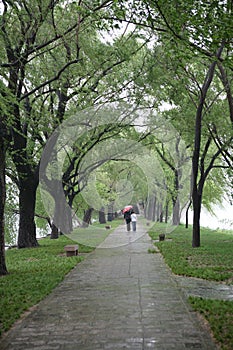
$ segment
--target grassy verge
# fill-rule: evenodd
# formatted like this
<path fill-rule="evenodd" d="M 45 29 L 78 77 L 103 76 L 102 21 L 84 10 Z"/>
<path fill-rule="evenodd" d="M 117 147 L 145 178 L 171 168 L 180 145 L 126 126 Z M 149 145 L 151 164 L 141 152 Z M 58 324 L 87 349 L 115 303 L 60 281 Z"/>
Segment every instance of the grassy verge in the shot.
<path fill-rule="evenodd" d="M 166 236 L 167 240 L 160 242 L 155 242 L 155 244 L 163 255 L 166 262 L 175 274 L 195 277 L 218 281 L 224 281 L 232 283 L 233 279 L 233 234 L 226 231 L 215 231 L 205 228 L 201 230 L 201 248 L 192 248 L 192 235 L 191 228 L 187 229 L 183 226 L 178 226 L 175 230 Z M 158 239 L 158 234 L 163 232 L 166 227 L 164 224 L 155 224 L 149 231 L 150 236 L 154 239 Z"/>
<path fill-rule="evenodd" d="M 228 301 L 210 300 L 206 300 L 199 298 L 190 297 L 189 300 L 194 310 L 200 313 L 208 322 L 213 333 L 214 337 L 220 346 L 222 350 L 233 350 L 233 302 Z"/>
<path fill-rule="evenodd" d="M 37 303 L 50 293 L 53 288 L 61 282 L 66 274 L 79 262 L 83 259 L 82 255 L 67 258 L 64 253 L 64 246 L 73 243 L 69 238 L 62 236 L 56 240 L 52 240 L 45 238 L 39 241 L 40 245 L 38 248 L 22 249 L 13 249 L 6 251 L 6 261 L 9 274 L 5 276 L 0 277 L 0 334 L 9 329 L 12 325 L 21 315 L 26 310 Z M 93 249 L 79 245 L 80 253 L 89 252 Z"/>
<path fill-rule="evenodd" d="M 115 219 L 111 222 L 108 222 L 106 225 L 110 225 L 112 229 L 106 229 L 104 224 L 100 224 L 96 223 L 86 228 L 76 228 L 70 235 L 69 233 L 69 238 L 70 238 L 79 243 L 92 247 L 96 247 L 105 240 L 106 237 L 117 227 L 122 223 L 123 223 L 123 218 L 118 218 L 120 219 Z"/>
<path fill-rule="evenodd" d="M 202 227 L 201 234 L 201 248 L 191 248 L 192 236 L 191 228 L 186 230 L 184 226 L 179 226 L 172 232 L 166 236 L 167 240 L 160 242 L 154 242 L 159 249 L 168 265 L 172 270 L 176 274 L 201 278 L 218 281 L 222 281 L 232 284 L 233 278 L 233 232 L 207 229 Z M 233 349 L 233 302 L 229 301 L 225 301 L 211 300 L 193 297 L 190 297 L 189 300 L 193 308 L 201 314 L 208 322 L 215 338 L 223 350 L 229 350 Z M 149 231 L 151 238 L 157 240 L 159 234 L 166 232 L 166 226 L 163 224 L 155 224 Z"/>

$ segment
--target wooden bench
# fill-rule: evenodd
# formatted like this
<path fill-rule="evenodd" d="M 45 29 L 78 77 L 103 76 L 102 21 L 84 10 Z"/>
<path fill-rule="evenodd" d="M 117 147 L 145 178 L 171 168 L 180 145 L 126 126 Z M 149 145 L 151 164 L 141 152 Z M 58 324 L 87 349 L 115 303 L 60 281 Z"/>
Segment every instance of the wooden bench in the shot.
<path fill-rule="evenodd" d="M 66 256 L 68 257 L 73 256 L 77 256 L 78 254 L 78 247 L 79 249 L 78 245 L 66 245 L 64 248 L 64 249 L 66 252 Z"/>

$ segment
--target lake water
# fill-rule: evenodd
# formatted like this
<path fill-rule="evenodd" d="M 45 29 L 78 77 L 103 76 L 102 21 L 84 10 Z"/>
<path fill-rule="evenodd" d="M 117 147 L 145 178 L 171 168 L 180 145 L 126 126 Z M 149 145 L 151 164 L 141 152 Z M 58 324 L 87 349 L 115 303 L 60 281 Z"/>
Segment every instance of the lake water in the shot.
<path fill-rule="evenodd" d="M 222 205 L 223 206 L 215 206 L 214 209 L 215 216 L 210 213 L 204 208 L 202 208 L 200 222 L 201 226 L 206 227 L 213 229 L 217 229 L 218 228 L 220 229 L 233 230 L 233 206 L 231 206 L 228 202 L 224 201 Z M 192 218 L 193 214 L 191 210 L 189 212 L 189 223 L 191 224 L 192 222 Z M 182 218 L 182 222 L 186 222 L 183 216 Z"/>

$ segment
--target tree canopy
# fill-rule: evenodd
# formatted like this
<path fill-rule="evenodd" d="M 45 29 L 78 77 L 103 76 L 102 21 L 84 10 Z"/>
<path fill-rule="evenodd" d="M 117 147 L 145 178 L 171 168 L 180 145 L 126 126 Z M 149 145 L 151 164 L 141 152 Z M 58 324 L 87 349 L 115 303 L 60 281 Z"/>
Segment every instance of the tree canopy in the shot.
<path fill-rule="evenodd" d="M 216 1 L 184 0 L 164 2 L 160 0 L 104 1 L 44 1 L 34 0 L 30 2 L 3 0 L 0 17 L 0 42 L 2 49 L 0 55 L 0 198 L 0 254 L 1 275 L 6 273 L 4 250 L 4 214 L 11 209 L 8 204 L 10 185 L 6 185 L 6 175 L 16 187 L 15 213 L 19 215 L 18 248 L 37 246 L 35 212 L 39 198 L 38 187 L 40 180 L 48 187 L 43 189 L 53 200 L 53 212 L 49 212 L 47 219 L 59 229 L 59 218 L 61 210 L 55 195 L 57 191 L 64 197 L 68 208 L 80 202 L 80 192 L 90 185 L 90 178 L 96 174 L 98 192 L 104 197 L 101 206 L 117 199 L 117 171 L 122 174 L 124 179 L 131 182 L 133 202 L 140 199 L 149 205 L 145 211 L 155 220 L 155 207 L 160 207 L 157 216 L 166 210 L 173 219 L 173 224 L 178 224 L 181 210 L 185 206 L 180 197 L 191 198 L 194 212 L 193 225 L 193 247 L 200 247 L 200 213 L 202 204 L 209 208 L 216 200 L 220 200 L 225 189 L 232 194 L 232 146 L 233 106 L 232 83 L 233 66 L 232 55 L 232 1 Z M 52 175 L 53 166 L 63 159 L 59 173 L 59 186 Z M 60 137 L 65 127 L 68 134 L 64 145 Z M 50 145 L 52 149 L 44 163 L 43 156 Z M 75 126 L 66 127 L 75 115 Z M 106 176 L 115 179 L 111 184 L 106 181 Z M 95 110 L 98 118 L 90 118 Z M 40 177 L 42 167 L 46 175 Z M 72 227 L 67 215 L 68 228 Z M 106 196 L 107 187 L 111 194 Z M 85 126 L 85 132 L 78 132 Z"/>

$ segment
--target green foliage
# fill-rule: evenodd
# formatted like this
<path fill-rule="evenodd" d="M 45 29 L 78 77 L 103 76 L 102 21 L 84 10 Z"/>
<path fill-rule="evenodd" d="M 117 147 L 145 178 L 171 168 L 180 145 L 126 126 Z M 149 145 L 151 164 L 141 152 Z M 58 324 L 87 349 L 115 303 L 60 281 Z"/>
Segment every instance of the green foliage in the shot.
<path fill-rule="evenodd" d="M 233 246 L 233 232 L 214 231 L 206 228 L 201 229 L 202 246 L 199 248 L 191 248 L 192 236 L 192 228 L 186 229 L 183 225 L 179 225 L 171 234 L 166 234 L 166 238 L 170 238 L 173 240 L 166 240 L 162 242 L 156 242 L 155 244 L 163 255 L 166 262 L 175 274 L 203 278 L 208 280 L 225 281 L 232 281 L 233 277 L 233 258 L 232 254 Z M 166 231 L 166 224 L 155 224 L 149 232 L 150 236 L 154 239 L 158 239 L 158 234 Z"/>
<path fill-rule="evenodd" d="M 217 341 L 220 345 L 222 350 L 231 350 L 233 347 L 233 301 L 206 300 L 201 298 L 191 297 L 190 296 L 189 301 L 195 311 L 197 311 L 208 321 L 214 336 Z"/>
<path fill-rule="evenodd" d="M 11 249 L 6 252 L 6 260 L 9 274 L 0 278 L 0 307 L 1 311 L 0 318 L 0 323 L 1 327 L 0 332 L 8 330 L 20 315 L 29 308 L 37 303 L 50 293 L 55 286 L 62 281 L 65 275 L 83 259 L 83 255 L 66 258 L 64 251 L 64 246 L 68 244 L 72 244 L 71 240 L 64 236 L 56 240 L 51 240 L 47 238 L 39 240 L 40 245 L 38 248 L 24 249 Z M 93 249 L 80 245 L 79 244 L 80 252 L 89 252 Z"/>
<path fill-rule="evenodd" d="M 49 210 L 46 211 L 45 205 L 49 206 L 50 203 L 50 209 L 51 211 L 51 206 L 52 200 L 48 201 L 48 204 L 45 201 L 45 194 L 43 198 L 44 202 L 42 202 L 40 188 L 39 186 L 37 190 L 36 201 L 36 208 L 35 212 L 37 216 L 35 218 L 36 226 L 39 230 L 40 228 L 40 232 L 44 232 L 44 235 L 48 234 L 48 221 L 49 217 L 48 216 Z M 49 193 L 46 193 L 46 196 L 49 197 Z"/>
<path fill-rule="evenodd" d="M 129 204 L 129 199 L 130 197 L 130 202 L 135 203 L 141 198 L 143 198 L 147 194 L 145 186 L 144 175 L 140 168 L 135 164 L 132 165 L 130 158 L 134 156 L 130 155 L 129 158 L 121 161 L 110 161 L 103 166 L 98 169 L 97 176 L 97 187 L 100 194 L 106 201 L 107 205 L 114 201 L 114 207 L 116 211 L 122 209 L 125 205 Z"/>
<path fill-rule="evenodd" d="M 216 168 L 214 169 L 213 169 L 209 176 L 208 181 L 207 180 L 204 189 L 202 203 L 205 208 L 211 213 L 213 214 L 212 206 L 221 204 L 222 200 L 223 196 L 224 198 L 225 193 L 229 191 L 229 187 L 225 177 L 225 174 L 222 168 Z"/>

